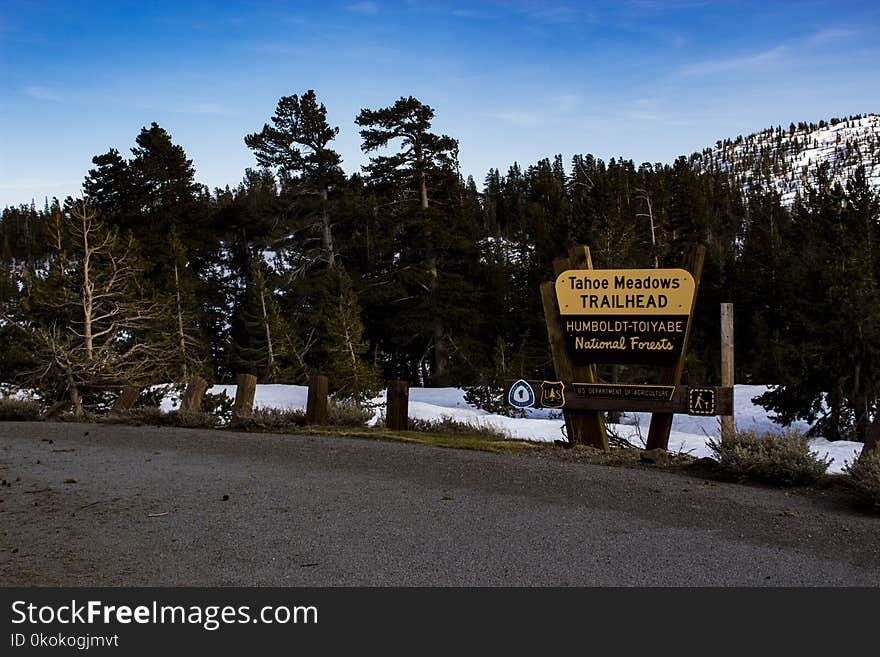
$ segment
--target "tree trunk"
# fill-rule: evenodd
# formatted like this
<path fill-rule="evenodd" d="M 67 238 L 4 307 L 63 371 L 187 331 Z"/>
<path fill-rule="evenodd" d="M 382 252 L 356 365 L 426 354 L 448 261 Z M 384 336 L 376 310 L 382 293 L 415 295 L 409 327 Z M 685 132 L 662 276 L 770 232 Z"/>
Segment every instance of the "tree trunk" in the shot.
<path fill-rule="evenodd" d="M 66 373 L 70 397 L 74 410 L 74 415 L 79 417 L 83 414 L 82 401 L 78 390 L 78 386 L 73 376 L 72 370 L 69 365 L 66 368 Z"/>
<path fill-rule="evenodd" d="M 420 172 L 420 186 L 421 204 L 421 208 L 424 210 L 429 207 L 427 186 L 426 177 L 426 173 L 423 168 Z"/>
<path fill-rule="evenodd" d="M 430 382 L 435 387 L 445 385 L 448 368 L 448 348 L 446 343 L 445 328 L 442 318 L 436 313 L 433 323 L 434 365 Z M 432 298 L 436 301 L 439 284 L 438 277 L 437 258 L 434 254 L 433 241 L 430 236 L 431 230 L 425 231 L 429 237 L 428 250 L 429 256 L 427 264 L 429 279 L 429 291 Z M 419 154 L 419 167 L 421 208 L 424 212 L 429 206 L 426 173 L 420 161 L 421 155 Z"/>
<path fill-rule="evenodd" d="M 445 326 L 442 318 L 435 308 L 435 314 L 433 320 L 434 363 L 431 380 L 431 385 L 435 387 L 445 385 L 448 371 L 448 349 L 446 341 Z M 429 292 L 436 305 L 438 293 L 439 281 L 436 256 L 431 256 L 428 261 L 429 283 Z"/>
<path fill-rule="evenodd" d="M 332 233 L 328 208 L 328 191 L 325 187 L 320 193 L 322 212 L 322 247 L 327 263 L 327 268 L 331 270 L 335 268 L 335 254 Z"/>
<path fill-rule="evenodd" d="M 346 352 L 348 357 L 352 375 L 352 390 L 356 398 L 360 400 L 361 392 L 357 350 L 353 340 L 350 322 L 351 318 L 345 307 L 345 299 L 340 295 L 339 304 L 339 315 L 343 325 L 343 338 Z"/>
<path fill-rule="evenodd" d="M 650 224 L 651 239 L 654 263 L 654 268 L 659 268 L 659 261 L 657 251 L 655 224 L 652 205 L 650 197 L 646 192 L 645 196 Z"/>
<path fill-rule="evenodd" d="M 264 327 L 267 345 L 267 380 L 271 380 L 275 368 L 274 353 L 270 325 L 265 302 L 265 291 L 261 286 L 260 293 L 260 298 L 262 314 L 262 318 Z"/>
<path fill-rule="evenodd" d="M 871 422 L 866 433 L 864 444 L 860 454 L 859 458 L 880 458 L 880 413 L 878 413 Z"/>
<path fill-rule="evenodd" d="M 83 332 L 84 344 L 88 361 L 91 361 L 93 357 L 93 333 L 92 329 L 93 305 L 94 300 L 93 295 L 92 283 L 90 273 L 90 260 L 91 252 L 88 238 L 89 228 L 88 224 L 90 217 L 87 210 L 84 206 L 82 218 L 83 242 L 83 285 L 82 290 L 83 316 L 84 328 Z"/>
<path fill-rule="evenodd" d="M 181 379 L 185 382 L 188 378 L 186 352 L 186 348 L 180 285 L 177 260 L 175 258 L 174 267 L 174 273 L 176 300 L 177 322 L 178 337 L 181 362 Z"/>

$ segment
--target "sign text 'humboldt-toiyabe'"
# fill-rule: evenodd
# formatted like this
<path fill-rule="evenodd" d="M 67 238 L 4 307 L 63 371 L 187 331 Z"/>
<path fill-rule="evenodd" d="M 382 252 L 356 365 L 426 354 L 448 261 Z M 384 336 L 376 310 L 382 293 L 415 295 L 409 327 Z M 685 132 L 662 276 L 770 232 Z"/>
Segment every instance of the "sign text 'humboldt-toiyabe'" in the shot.
<path fill-rule="evenodd" d="M 682 351 L 694 301 L 695 283 L 692 274 L 682 269 L 583 270 L 566 270 L 557 277 L 555 287 L 568 351 L 573 361 L 582 364 L 595 363 L 640 364 L 670 366 L 676 363 Z"/>

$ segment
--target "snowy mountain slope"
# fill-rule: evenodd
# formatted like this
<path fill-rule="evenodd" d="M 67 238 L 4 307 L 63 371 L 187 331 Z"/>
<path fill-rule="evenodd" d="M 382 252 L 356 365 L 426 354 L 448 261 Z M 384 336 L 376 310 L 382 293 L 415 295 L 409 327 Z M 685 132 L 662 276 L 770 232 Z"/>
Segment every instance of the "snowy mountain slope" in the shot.
<path fill-rule="evenodd" d="M 832 119 L 828 122 L 822 121 L 817 125 L 801 123 L 784 128 L 780 126 L 747 136 L 716 142 L 715 148 L 708 148 L 692 157 L 693 165 L 703 172 L 722 171 L 732 174 L 735 180 L 746 190 L 757 188 L 774 189 L 781 195 L 784 204 L 790 205 L 798 193 L 803 193 L 806 183 L 814 183 L 819 164 L 829 162 L 831 178 L 845 185 L 847 179 L 859 165 L 864 164 L 870 185 L 880 191 L 880 115 L 870 114 L 846 119 Z"/>

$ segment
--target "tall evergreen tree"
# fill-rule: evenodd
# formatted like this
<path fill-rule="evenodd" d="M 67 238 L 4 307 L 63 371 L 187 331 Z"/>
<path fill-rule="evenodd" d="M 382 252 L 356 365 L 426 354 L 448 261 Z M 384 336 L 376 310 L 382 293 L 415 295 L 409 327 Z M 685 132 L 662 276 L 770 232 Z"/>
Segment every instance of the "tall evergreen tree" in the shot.
<path fill-rule="evenodd" d="M 434 113 L 434 109 L 411 97 L 402 97 L 391 106 L 376 110 L 362 109 L 355 121 L 361 127 L 362 151 L 369 153 L 386 147 L 392 142 L 399 142 L 399 149 L 395 154 L 373 156 L 364 171 L 380 187 L 405 191 L 414 190 L 418 196 L 417 208 L 407 208 L 397 215 L 410 225 L 416 224 L 424 240 L 424 253 L 421 263 L 423 285 L 435 307 L 431 311 L 431 345 L 433 352 L 433 367 L 429 377 L 433 385 L 443 385 L 448 381 L 449 347 L 447 337 L 447 320 L 439 307 L 439 287 L 440 275 L 437 244 L 442 232 L 449 229 L 444 224 L 449 215 L 431 208 L 429 190 L 432 185 L 441 185 L 457 167 L 458 142 L 449 136 L 436 134 L 430 131 Z M 399 199 L 405 206 L 409 205 L 405 196 Z"/>
<path fill-rule="evenodd" d="M 265 124 L 260 132 L 245 136 L 245 144 L 253 151 L 260 166 L 277 170 L 283 185 L 290 185 L 293 192 L 301 194 L 316 194 L 319 200 L 317 212 L 318 219 L 315 223 L 320 233 L 321 257 L 327 269 L 335 268 L 337 255 L 334 243 L 330 196 L 332 191 L 345 180 L 340 166 L 341 156 L 329 146 L 339 132 L 338 127 L 331 127 L 327 122 L 325 105 L 318 102 L 315 92 L 309 89 L 301 98 L 297 94 L 281 97 L 271 120 L 273 125 Z"/>

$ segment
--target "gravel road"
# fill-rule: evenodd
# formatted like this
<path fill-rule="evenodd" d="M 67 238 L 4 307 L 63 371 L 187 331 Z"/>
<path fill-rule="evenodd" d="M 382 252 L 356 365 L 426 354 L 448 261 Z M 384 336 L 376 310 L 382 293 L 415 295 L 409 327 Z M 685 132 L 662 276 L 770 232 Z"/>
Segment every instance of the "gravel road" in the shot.
<path fill-rule="evenodd" d="M 705 481 L 670 472 L 597 466 L 526 455 L 502 455 L 366 440 L 67 423 L 0 423 L 0 570 L 1 585 L 145 586 L 226 585 L 318 586 L 453 585 L 880 585 L 880 516 L 854 511 L 831 496 L 795 494 L 773 489 Z"/>

